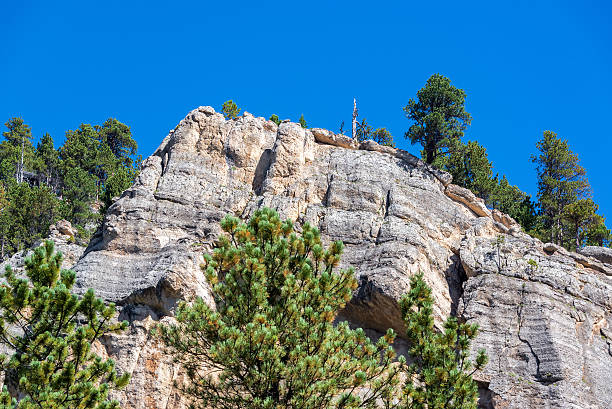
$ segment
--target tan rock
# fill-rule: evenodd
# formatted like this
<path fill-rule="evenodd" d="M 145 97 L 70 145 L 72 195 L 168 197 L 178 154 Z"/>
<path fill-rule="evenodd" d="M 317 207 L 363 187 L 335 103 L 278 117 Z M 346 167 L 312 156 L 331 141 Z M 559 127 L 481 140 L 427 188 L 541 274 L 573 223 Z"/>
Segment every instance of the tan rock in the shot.
<path fill-rule="evenodd" d="M 273 122 L 247 115 L 227 121 L 210 107 L 201 107 L 189 113 L 145 162 L 138 181 L 110 207 L 101 230 L 76 266 L 78 289 L 92 288 L 107 300 L 118 303 L 121 317 L 130 321 L 130 332 L 104 341 L 105 351 L 116 359 L 119 368 L 134 373 L 131 385 L 118 395 L 123 408 L 149 408 L 182 409 L 185 404 L 174 388 L 174 381 L 182 382 L 182 374 L 150 334 L 150 328 L 158 321 L 171 320 L 177 301 L 202 296 L 212 305 L 209 289 L 199 268 L 202 251 L 209 251 L 220 233 L 218 223 L 227 212 L 245 219 L 256 209 L 267 205 L 300 224 L 308 222 L 318 227 L 324 241 L 341 240 L 346 244 L 341 267 L 354 266 L 359 285 L 350 303 L 338 318 L 365 327 L 369 334 L 377 334 L 391 327 L 404 332 L 396 300 L 407 291 L 410 275 L 422 270 L 435 298 L 435 319 L 438 326 L 451 312 L 482 327 L 474 348 L 486 348 L 491 360 L 485 372 L 477 374 L 483 398 L 495 408 L 605 408 L 612 399 L 612 356 L 609 352 L 612 315 L 612 279 L 596 269 L 601 261 L 586 255 L 579 256 L 529 237 L 509 216 L 489 210 L 472 192 L 451 184 L 452 178 L 401 149 L 391 150 L 369 142 L 359 146 L 350 138 L 320 129 L 305 130 L 297 124 L 286 122 L 277 127 Z M 397 350 L 406 351 L 406 345 L 399 340 Z"/>
<path fill-rule="evenodd" d="M 483 217 L 492 217 L 491 211 L 486 207 L 483 200 L 475 196 L 470 190 L 453 184 L 449 184 L 446 188 L 445 192 L 447 196 L 454 200 L 459 202 L 465 205 L 477 215 Z"/>
<path fill-rule="evenodd" d="M 341 134 L 336 134 L 328 130 L 323 129 L 319 128 L 311 128 L 310 130 L 314 136 L 315 140 L 320 143 L 335 146 L 341 147 L 349 149 L 358 149 L 359 143 L 348 136 Z"/>

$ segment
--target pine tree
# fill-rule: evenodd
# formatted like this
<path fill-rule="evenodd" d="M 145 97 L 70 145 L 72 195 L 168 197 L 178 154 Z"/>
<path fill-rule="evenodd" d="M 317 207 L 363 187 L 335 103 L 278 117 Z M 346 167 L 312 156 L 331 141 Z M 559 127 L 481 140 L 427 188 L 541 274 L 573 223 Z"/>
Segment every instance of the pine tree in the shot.
<path fill-rule="evenodd" d="M 104 191 L 102 198 L 104 204 L 101 213 L 104 213 L 113 202 L 113 198 L 119 196 L 132 185 L 137 174 L 136 169 L 127 168 L 122 166 L 118 166 L 114 170 L 107 178 L 105 182 Z"/>
<path fill-rule="evenodd" d="M 116 158 L 124 167 L 129 168 L 133 167 L 134 161 L 133 157 L 136 153 L 138 148 L 137 143 L 132 137 L 130 127 L 113 118 L 108 118 L 101 126 L 97 125 L 95 127 L 97 134 L 97 138 L 101 145 L 107 145 L 112 153 Z"/>
<path fill-rule="evenodd" d="M 463 132 L 471 122 L 471 115 L 465 111 L 465 99 L 466 95 L 464 91 L 453 86 L 448 78 L 438 74 L 434 74 L 427 81 L 425 86 L 417 92 L 417 100 L 410 99 L 408 105 L 403 109 L 407 118 L 414 122 L 405 135 L 413 144 L 420 143 L 424 149 L 424 158 L 428 164 L 432 164 L 437 157 L 447 153 L 446 149 L 450 148 L 454 140 L 459 139 L 463 136 Z"/>
<path fill-rule="evenodd" d="M 281 124 L 281 120 L 279 119 L 278 115 L 274 114 L 272 114 L 269 119 L 269 120 L 273 122 L 277 125 L 279 125 Z"/>
<path fill-rule="evenodd" d="M 551 242 L 562 245 L 564 244 L 565 233 L 563 223 L 563 214 L 565 207 L 581 199 L 587 199 L 590 195 L 590 186 L 587 179 L 585 169 L 580 165 L 578 156 L 570 150 L 567 140 L 563 140 L 551 131 L 545 131 L 542 138 L 536 145 L 539 152 L 538 156 L 532 154 L 532 162 L 536 163 L 538 175 L 538 198 L 544 222 L 544 226 L 548 231 Z"/>
<path fill-rule="evenodd" d="M 469 141 L 466 145 L 460 139 L 455 139 L 450 142 L 449 147 L 448 156 L 441 155 L 436 158 L 433 165 L 451 174 L 453 178 L 453 183 L 471 190 L 475 195 L 488 201 L 495 187 L 495 182 L 492 175 L 493 165 L 489 160 L 486 149 L 476 141 Z"/>
<path fill-rule="evenodd" d="M 23 118 L 15 117 L 9 119 L 5 124 L 7 131 L 2 133 L 6 142 L 2 150 L 2 161 L 8 160 L 13 167 L 14 171 L 13 175 L 18 183 L 23 182 L 24 174 L 26 167 L 31 167 L 33 156 L 32 135 L 30 127 L 24 123 Z M 9 165 L 7 164 L 2 167 Z"/>
<path fill-rule="evenodd" d="M 356 408 L 372 406 L 377 399 L 391 400 L 398 378 L 399 365 L 392 365 L 395 355 L 390 345 L 395 336 L 392 329 L 374 345 L 361 329 L 353 330 L 344 322 L 333 325 L 337 313 L 349 300 L 357 284 L 352 270 L 336 270 L 343 247 L 342 242 L 334 242 L 326 251 L 322 246 L 318 230 L 305 223 L 298 235 L 290 221 L 282 221 L 274 210 L 264 208 L 255 212 L 247 224 L 241 223 L 236 217 L 226 216 L 220 224 L 227 235 L 221 237 L 212 255 L 206 255 L 203 268 L 214 292 L 216 311 L 199 298 L 191 304 L 181 304 L 176 315 L 177 325 L 160 326 L 161 337 L 178 362 L 182 363 L 192 383 L 182 390 L 191 398 L 195 408 L 280 409 Z"/>
<path fill-rule="evenodd" d="M 303 114 L 302 114 L 299 119 L 299 121 L 298 121 L 302 128 L 306 129 L 308 128 L 306 120 L 304 118 Z"/>
<path fill-rule="evenodd" d="M 356 124 L 356 138 L 359 142 L 363 142 L 371 139 L 379 144 L 384 146 L 395 147 L 391 133 L 385 128 L 378 128 L 375 130 L 370 126 L 365 118 L 361 122 Z"/>
<path fill-rule="evenodd" d="M 222 106 L 222 111 L 226 119 L 233 119 L 237 117 L 241 110 L 232 100 L 227 100 L 229 101 L 224 102 Z"/>
<path fill-rule="evenodd" d="M 62 258 L 61 253 L 55 253 L 53 242 L 47 241 L 25 261 L 26 278 L 19 278 L 9 265 L 4 276 L 6 284 L 0 287 L 0 342 L 12 351 L 9 356 L 3 355 L 0 360 L 5 378 L 5 386 L 0 399 L 5 408 L 16 407 L 26 409 L 42 408 L 107 409 L 118 408 L 118 402 L 108 400 L 108 391 L 125 386 L 129 379 L 128 373 L 118 377 L 113 360 L 103 360 L 92 351 L 91 345 L 102 336 L 124 330 L 128 322 L 113 323 L 115 308 L 96 297 L 91 289 L 81 297 L 70 293 L 76 279 L 73 271 L 61 270 Z"/>
<path fill-rule="evenodd" d="M 12 183 L 6 191 L 7 204 L 2 218 L 4 223 L 1 227 L 2 235 L 1 239 L 4 246 L 5 254 L 11 254 L 16 251 L 22 250 L 31 246 L 38 240 L 46 236 L 50 225 L 58 219 L 59 213 L 59 200 L 48 186 L 31 186 L 26 183 Z"/>
<path fill-rule="evenodd" d="M 45 183 L 49 186 L 57 187 L 59 174 L 59 152 L 55 149 L 52 137 L 46 132 L 36 146 L 36 171 L 42 176 Z"/>
<path fill-rule="evenodd" d="M 400 407 L 404 409 L 477 409 L 478 386 L 472 378 L 474 372 L 483 368 L 488 359 L 483 349 L 479 351 L 474 364 L 470 360 L 470 346 L 477 333 L 477 324 L 459 324 L 455 317 L 449 317 L 444 324 L 444 332 L 438 333 L 434 330 L 434 326 L 431 290 L 424 281 L 422 272 L 411 277 L 409 293 L 403 296 L 400 302 L 400 306 L 407 329 L 406 335 L 411 347 L 409 352 L 414 361 L 406 367 L 405 383 Z"/>
<path fill-rule="evenodd" d="M 98 155 L 99 145 L 97 132 L 93 126 L 89 124 L 81 124 L 77 130 L 71 130 L 66 132 L 66 140 L 59 150 L 60 158 L 62 162 L 62 173 L 66 173 L 69 169 L 79 168 L 90 174 L 94 174 L 98 165 L 99 153 Z"/>
<path fill-rule="evenodd" d="M 362 142 L 372 138 L 373 128 L 368 123 L 366 119 L 367 118 L 363 118 L 361 122 L 357 122 L 356 129 L 356 140 L 360 142 Z"/>
<path fill-rule="evenodd" d="M 92 210 L 92 204 L 96 197 L 97 188 L 95 176 L 91 175 L 81 168 L 76 167 L 67 170 L 64 176 L 63 198 L 61 206 L 61 213 L 64 218 L 68 220 L 76 226 L 84 226 L 89 222 L 96 220 L 96 215 Z"/>
<path fill-rule="evenodd" d="M 381 145 L 390 147 L 395 148 L 395 145 L 392 134 L 385 128 L 378 128 L 372 132 L 372 138 L 373 140 Z"/>
<path fill-rule="evenodd" d="M 575 249 L 580 248 L 587 235 L 590 226 L 596 221 L 595 217 L 598 209 L 598 205 L 594 203 L 592 199 L 581 199 L 566 206 L 562 215 L 563 220 L 567 222 L 569 226 L 569 234 L 573 237 Z"/>
<path fill-rule="evenodd" d="M 587 229 L 586 234 L 586 244 L 594 246 L 608 246 L 612 237 L 611 231 L 606 226 L 604 217 L 596 214 Z"/>

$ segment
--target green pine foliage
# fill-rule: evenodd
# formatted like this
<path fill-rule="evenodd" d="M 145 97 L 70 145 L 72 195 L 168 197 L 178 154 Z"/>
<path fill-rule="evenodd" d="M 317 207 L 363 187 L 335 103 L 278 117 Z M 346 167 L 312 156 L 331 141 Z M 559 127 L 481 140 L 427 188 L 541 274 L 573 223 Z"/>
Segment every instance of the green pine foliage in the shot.
<path fill-rule="evenodd" d="M 580 165 L 578 156 L 571 150 L 567 141 L 560 138 L 554 132 L 545 131 L 542 138 L 536 145 L 539 153 L 532 156 L 532 160 L 536 165 L 538 176 L 538 199 L 544 228 L 550 241 L 560 245 L 568 245 L 572 240 L 564 221 L 564 214 L 566 207 L 579 200 L 589 198 L 591 194 L 591 189 L 587 179 L 585 169 Z"/>
<path fill-rule="evenodd" d="M 23 118 L 13 117 L 8 120 L 5 124 L 7 131 L 3 132 L 4 141 L 0 145 L 0 178 L 20 180 L 22 176 L 22 172 L 33 166 L 34 160 L 34 149 L 31 141 L 32 137 L 31 127 L 24 123 Z"/>
<path fill-rule="evenodd" d="M 389 131 L 385 128 L 378 128 L 375 130 L 370 126 L 364 117 L 361 122 L 357 124 L 356 137 L 359 142 L 363 142 L 367 140 L 372 140 L 383 146 L 395 147 L 395 144 L 393 140 L 393 137 Z"/>
<path fill-rule="evenodd" d="M 101 219 L 101 215 L 123 191 L 131 185 L 138 174 L 141 158 L 136 156 L 137 146 L 128 126 L 112 118 L 99 125 L 81 124 L 78 129 L 66 132 L 65 142 L 57 149 L 50 134 L 44 134 L 35 147 L 31 144 L 32 135 L 29 126 L 20 118 L 12 118 L 6 123 L 7 131 L 3 132 L 4 139 L 0 144 L 0 184 L 4 202 L 0 216 L 3 222 L 0 227 L 0 259 L 30 246 L 37 240 L 47 235 L 49 226 L 60 218 L 65 218 L 73 224 L 86 240 Z M 20 173 L 23 153 L 23 174 Z"/>
<path fill-rule="evenodd" d="M 506 177 L 493 176 L 493 164 L 489 161 L 486 149 L 476 141 L 469 141 L 465 143 L 457 139 L 450 144 L 448 155 L 438 155 L 434 161 L 433 165 L 451 174 L 453 178 L 453 183 L 469 189 L 477 196 L 483 199 L 488 207 L 499 210 L 509 215 L 517 221 L 523 228 L 527 232 L 535 234 L 538 224 L 536 203 L 532 202 L 531 197 L 515 186 L 510 184 Z"/>
<path fill-rule="evenodd" d="M 600 219 L 597 216 L 598 206 L 592 199 L 588 198 L 589 199 L 581 199 L 567 205 L 563 211 L 562 217 L 564 222 L 567 223 L 568 229 L 568 234 L 573 238 L 573 242 L 570 246 L 574 249 L 580 248 L 587 238 L 589 230 L 593 228 L 592 226 L 600 223 Z"/>
<path fill-rule="evenodd" d="M 59 152 L 55 149 L 52 137 L 47 133 L 45 133 L 37 145 L 35 155 L 35 164 L 34 169 L 42 178 L 42 182 L 46 185 L 56 189 L 59 187 L 59 166 L 60 162 L 59 157 Z"/>
<path fill-rule="evenodd" d="M 471 121 L 471 115 L 465 111 L 465 99 L 466 95 L 464 91 L 453 86 L 448 78 L 440 74 L 434 74 L 427 81 L 425 86 L 417 92 L 417 100 L 410 99 L 408 104 L 404 108 L 405 116 L 413 123 L 405 135 L 413 144 L 419 144 L 423 147 L 425 161 L 431 165 L 439 155 L 446 154 L 448 150 L 456 140 L 461 139 L 465 130 Z"/>
<path fill-rule="evenodd" d="M 269 120 L 273 122 L 280 127 L 281 121 L 278 116 L 279 115 L 273 114 L 272 114 L 269 119 Z"/>
<path fill-rule="evenodd" d="M 224 102 L 222 106 L 222 112 L 226 119 L 232 119 L 237 118 L 241 110 L 232 100 L 227 100 L 229 101 Z"/>
<path fill-rule="evenodd" d="M 92 351 L 92 343 L 107 334 L 120 332 L 127 327 L 127 322 L 114 323 L 115 305 L 105 305 L 103 301 L 95 296 L 91 289 L 82 296 L 75 295 L 71 291 L 75 281 L 75 273 L 69 270 L 61 270 L 62 253 L 55 253 L 53 242 L 47 240 L 43 246 L 37 248 L 32 256 L 26 259 L 25 268 L 27 278 L 21 278 L 8 266 L 4 275 L 6 283 L 0 287 L 0 342 L 11 351 L 8 355 L 0 355 L 0 363 L 6 384 L 0 396 L 1 407 L 30 409 L 39 408 L 109 409 L 118 408 L 118 402 L 109 400 L 108 395 L 111 390 L 124 387 L 130 379 L 128 374 L 118 375 L 111 360 L 104 360 Z"/>
<path fill-rule="evenodd" d="M 122 169 L 131 169 L 134 165 L 134 161 L 133 157 L 136 155 L 138 147 L 136 142 L 132 137 L 130 127 L 113 118 L 109 118 L 100 126 L 96 125 L 94 129 L 98 132 L 96 137 L 99 142 L 100 146 L 107 146 L 116 159 L 122 164 Z"/>
<path fill-rule="evenodd" d="M 50 188 L 46 186 L 30 186 L 26 183 L 19 184 L 14 182 L 5 187 L 0 183 L 2 199 L 0 199 L 1 204 L 0 215 L 0 254 L 2 258 L 29 247 L 42 238 L 47 237 L 49 225 L 59 219 L 60 211 L 60 201 Z"/>
<path fill-rule="evenodd" d="M 302 128 L 306 129 L 308 128 L 306 120 L 304 118 L 303 114 L 302 114 L 299 119 L 299 121 L 298 121 Z"/>
<path fill-rule="evenodd" d="M 458 139 L 450 141 L 448 155 L 438 155 L 434 161 L 433 165 L 451 174 L 453 178 L 453 183 L 469 189 L 479 197 L 487 200 L 494 190 L 495 186 L 495 182 L 493 179 L 493 166 L 489 159 L 485 148 L 476 141 L 470 141 L 466 144 Z"/>
<path fill-rule="evenodd" d="M 212 308 L 202 299 L 180 305 L 176 314 L 177 324 L 160 326 L 160 335 L 175 359 L 183 365 L 192 383 L 182 389 L 192 400 L 194 408 L 278 409 L 353 408 L 371 408 L 377 400 L 392 401 L 401 366 L 392 363 L 396 356 L 390 345 L 395 336 L 392 330 L 373 344 L 361 329 L 353 330 L 344 322 L 333 325 L 337 313 L 348 302 L 357 284 L 352 270 L 337 270 L 343 247 L 341 242 L 334 242 L 326 249 L 322 246 L 318 230 L 306 224 L 297 232 L 290 220 L 282 221 L 274 210 L 264 208 L 255 212 L 246 225 L 229 215 L 220 223 L 226 235 L 221 237 L 212 255 L 206 255 L 203 270 L 212 285 L 217 309 Z"/>
<path fill-rule="evenodd" d="M 612 234 L 610 230 L 606 226 L 605 222 L 605 218 L 601 215 L 595 214 L 592 220 L 587 229 L 586 234 L 586 244 L 593 246 L 609 246 L 610 242 L 612 239 Z"/>
<path fill-rule="evenodd" d="M 471 343 L 477 335 L 478 325 L 465 323 L 460 324 L 455 317 L 449 317 L 446 321 L 442 332 L 438 332 L 434 329 L 433 310 L 433 300 L 430 289 L 424 281 L 422 272 L 411 277 L 409 293 L 403 296 L 399 303 L 407 329 L 406 335 L 411 347 L 409 352 L 414 361 L 405 367 L 405 381 L 400 409 L 477 409 L 478 387 L 472 376 L 474 372 L 483 368 L 489 360 L 484 350 L 479 350 L 474 363 L 470 359 Z"/>

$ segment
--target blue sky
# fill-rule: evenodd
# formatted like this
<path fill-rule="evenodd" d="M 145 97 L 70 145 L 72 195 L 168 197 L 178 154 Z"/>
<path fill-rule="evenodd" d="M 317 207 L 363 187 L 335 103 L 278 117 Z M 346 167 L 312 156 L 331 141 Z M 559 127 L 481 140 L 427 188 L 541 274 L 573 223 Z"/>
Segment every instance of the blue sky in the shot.
<path fill-rule="evenodd" d="M 415 153 L 419 151 L 402 137 L 409 124 L 401 109 L 433 73 L 442 73 L 467 92 L 467 109 L 474 117 L 466 137 L 485 145 L 498 173 L 507 174 L 511 182 L 529 193 L 536 193 L 536 174 L 529 158 L 544 130 L 552 130 L 567 139 L 586 169 L 601 211 L 612 218 L 612 190 L 609 186 L 612 133 L 607 123 L 612 114 L 612 7 L 608 1 L 377 1 L 242 2 L 61 1 L 3 1 L 0 7 L 0 121 L 5 122 L 10 116 L 22 116 L 32 127 L 36 138 L 48 131 L 60 144 L 66 131 L 83 123 L 100 123 L 112 116 L 130 125 L 144 157 L 149 155 L 187 112 L 200 105 L 219 107 L 225 100 L 233 99 L 246 111 L 267 117 L 273 113 L 295 120 L 303 113 L 309 125 L 337 130 L 342 119 L 350 125 L 353 95 L 357 97 L 361 115 L 376 127 L 388 127 L 400 147 Z"/>

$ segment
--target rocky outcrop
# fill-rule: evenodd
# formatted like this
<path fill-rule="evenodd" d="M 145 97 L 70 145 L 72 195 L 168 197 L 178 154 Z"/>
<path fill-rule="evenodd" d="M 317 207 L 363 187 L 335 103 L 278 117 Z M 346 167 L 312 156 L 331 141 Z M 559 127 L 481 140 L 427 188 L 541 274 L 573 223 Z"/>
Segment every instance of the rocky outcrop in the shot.
<path fill-rule="evenodd" d="M 612 309 L 612 279 L 576 262 L 575 257 L 564 250 L 548 254 L 550 247 L 522 233 L 512 235 L 498 234 L 490 220 L 481 218 L 467 231 L 461 245 L 460 256 L 469 280 L 465 283 L 458 313 L 463 319 L 478 323 L 481 330 L 476 347 L 486 348 L 491 361 L 479 378 L 492 393 L 492 407 L 531 408 L 605 408 L 611 400 L 612 388 L 607 380 L 612 374 L 612 355 L 609 325 Z"/>
<path fill-rule="evenodd" d="M 219 232 L 218 222 L 228 212 L 246 219 L 255 209 L 268 205 L 299 224 L 307 222 L 320 228 L 324 241 L 342 240 L 346 246 L 342 265 L 354 267 L 360 286 L 340 318 L 365 327 L 373 334 L 391 327 L 403 331 L 396 300 L 408 289 L 409 276 L 421 270 L 434 291 L 436 322 L 453 313 L 483 328 L 474 348 L 485 347 L 492 361 L 479 375 L 484 405 L 497 408 L 556 407 L 604 408 L 612 399 L 612 391 L 606 381 L 612 376 L 611 279 L 596 266 L 605 263 L 589 255 L 546 250 L 542 243 L 521 232 L 519 226 L 509 216 L 489 209 L 468 190 L 452 185 L 450 175 L 430 167 L 405 151 L 381 146 L 370 140 L 358 145 L 348 137 L 319 129 L 304 129 L 292 122 L 275 123 L 247 114 L 228 122 L 210 107 L 201 107 L 189 113 L 145 162 L 137 182 L 110 207 L 102 228 L 76 266 L 79 289 L 92 287 L 106 299 L 117 303 L 122 317 L 131 322 L 128 333 L 105 340 L 106 352 L 117 360 L 120 369 L 132 372 L 132 382 L 119 397 L 127 408 L 181 408 L 185 403 L 171 386 L 183 376 L 149 333 L 154 322 L 171 319 L 177 301 L 200 296 L 211 302 L 209 288 L 199 268 L 202 252 L 210 250 Z"/>
<path fill-rule="evenodd" d="M 593 246 L 586 246 L 579 251 L 582 255 L 596 259 L 605 265 L 604 266 L 610 270 L 612 270 L 612 249 L 603 247 Z"/>

